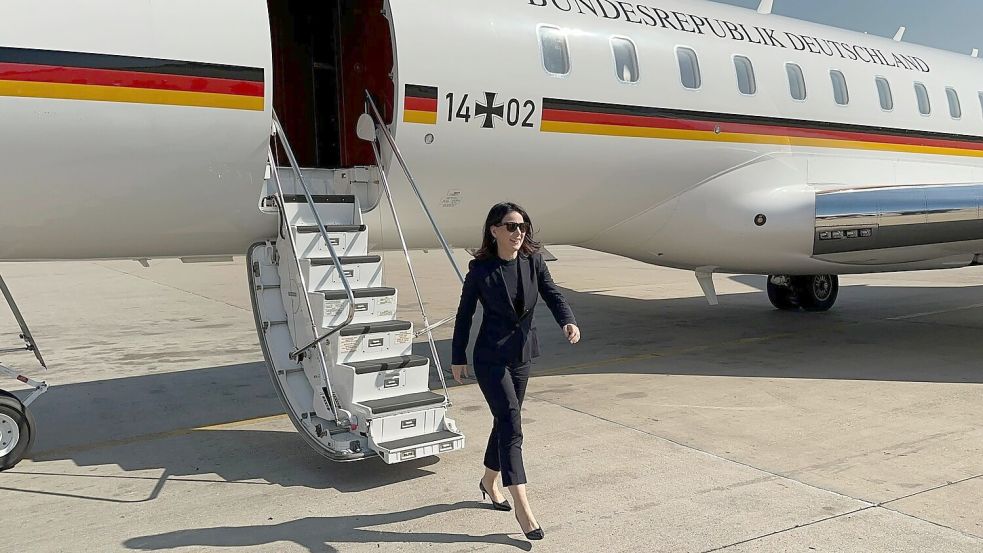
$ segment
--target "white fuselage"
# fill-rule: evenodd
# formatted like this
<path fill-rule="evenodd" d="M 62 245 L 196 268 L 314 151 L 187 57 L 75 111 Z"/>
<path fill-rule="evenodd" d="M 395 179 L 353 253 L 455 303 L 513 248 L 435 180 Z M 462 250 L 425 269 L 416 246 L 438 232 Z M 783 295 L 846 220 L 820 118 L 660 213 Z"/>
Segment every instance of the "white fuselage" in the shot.
<path fill-rule="evenodd" d="M 520 203 L 531 213 L 540 237 L 550 243 L 577 244 L 666 266 L 761 273 L 843 273 L 967 265 L 983 250 L 983 235 L 939 233 L 940 242 L 896 239 L 890 248 L 874 247 L 827 255 L 818 246 L 819 222 L 816 194 L 911 185 L 931 205 L 935 186 L 955 186 L 964 223 L 972 226 L 983 201 L 973 184 L 983 183 L 982 65 L 978 59 L 702 1 L 663 0 L 655 7 L 626 2 L 529 0 L 465 3 L 456 0 L 389 0 L 387 4 L 393 46 L 394 136 L 449 242 L 458 248 L 477 245 L 486 209 L 505 198 Z M 265 1 L 149 2 L 39 0 L 19 3 L 6 15 L 12 30 L 0 47 L 102 53 L 263 69 L 265 109 L 257 110 L 4 95 L 0 86 L 0 157 L 5 168 L 0 183 L 6 206 L 0 216 L 0 259 L 119 258 L 243 253 L 250 243 L 274 236 L 275 218 L 260 212 L 273 95 L 271 43 Z M 385 164 L 411 247 L 432 247 L 433 235 L 396 163 Z M 538 29 L 543 24 L 565 30 L 570 72 L 552 76 L 544 67 Z M 637 51 L 638 81 L 627 84 L 617 77 L 611 37 L 631 39 Z M 676 48 L 690 48 L 698 54 L 702 84 L 695 90 L 682 86 Z M 407 84 L 436 92 L 436 115 L 410 114 Z M 733 56 L 746 56 L 754 65 L 756 94 L 740 93 Z M 395 244 L 384 201 L 367 223 L 385 223 L 372 234 L 385 245 Z M 787 63 L 801 66 L 808 95 L 802 102 L 791 97 Z M 849 105 L 835 104 L 829 71 L 841 71 L 849 86 Z M 892 84 L 893 111 L 881 110 L 875 79 L 879 75 Z M 932 115 L 920 115 L 913 83 L 924 83 L 932 102 Z M 876 212 L 859 226 L 878 232 L 898 219 Z M 904 204 L 905 224 L 932 223 L 930 208 L 914 213 Z M 962 119 L 950 117 L 946 87 L 960 93 Z M 618 111 L 641 114 L 638 121 L 605 117 Z"/>

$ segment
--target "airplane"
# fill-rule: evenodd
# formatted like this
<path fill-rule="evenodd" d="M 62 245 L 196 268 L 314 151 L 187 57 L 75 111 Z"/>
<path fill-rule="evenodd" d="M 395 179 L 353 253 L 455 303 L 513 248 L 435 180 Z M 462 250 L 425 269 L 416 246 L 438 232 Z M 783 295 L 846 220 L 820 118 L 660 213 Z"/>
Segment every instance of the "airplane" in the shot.
<path fill-rule="evenodd" d="M 569 244 L 693 272 L 710 304 L 716 304 L 714 273 L 764 274 L 770 301 L 779 310 L 826 311 L 837 301 L 838 275 L 963 267 L 983 263 L 983 69 L 978 58 L 882 38 L 773 15 L 769 0 L 757 11 L 697 0 L 500 0 L 480 3 L 455 0 L 241 0 L 125 2 L 121 0 L 14 0 L 5 7 L 5 33 L 0 46 L 0 187 L 6 202 L 0 222 L 0 261 L 181 258 L 187 262 L 245 253 L 258 334 L 274 386 L 299 433 L 320 453 L 339 462 L 379 456 L 389 464 L 459 450 L 466 442 L 453 420 L 436 349 L 426 313 L 422 330 L 395 318 L 396 290 L 384 287 L 377 248 L 398 243 L 403 250 L 436 248 L 449 249 L 476 247 L 485 210 L 502 199 L 515 199 L 530 211 L 545 243 Z M 0 469 L 22 459 L 33 432 L 24 400 L 0 397 L 0 426 L 15 427 L 20 438 L 0 443 Z M 411 355 L 412 338 L 427 333 L 434 359 Z M 21 316 L 26 350 L 38 350 Z M 435 372 L 444 393 L 432 392 L 429 383 Z M 45 383 L 29 380 L 37 397 Z"/>

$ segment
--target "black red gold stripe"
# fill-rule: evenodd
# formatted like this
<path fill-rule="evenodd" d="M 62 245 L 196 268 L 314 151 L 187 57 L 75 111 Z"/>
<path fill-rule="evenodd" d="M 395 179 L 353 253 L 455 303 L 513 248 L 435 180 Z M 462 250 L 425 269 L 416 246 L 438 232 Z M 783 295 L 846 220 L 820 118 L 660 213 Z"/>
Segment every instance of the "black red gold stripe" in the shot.
<path fill-rule="evenodd" d="M 11 48 L 0 48 L 0 96 L 136 103 L 219 108 L 262 111 L 265 105 L 264 69 L 220 64 L 75 52 Z"/>
<path fill-rule="evenodd" d="M 547 132 L 668 139 L 875 150 L 928 154 L 983 157 L 983 137 L 879 127 L 733 114 L 702 112 L 587 102 L 546 98 L 543 104 L 542 131 Z"/>
<path fill-rule="evenodd" d="M 433 125 L 437 123 L 438 101 L 438 88 L 429 86 L 407 84 L 405 88 L 404 111 L 404 122 L 427 124 Z"/>

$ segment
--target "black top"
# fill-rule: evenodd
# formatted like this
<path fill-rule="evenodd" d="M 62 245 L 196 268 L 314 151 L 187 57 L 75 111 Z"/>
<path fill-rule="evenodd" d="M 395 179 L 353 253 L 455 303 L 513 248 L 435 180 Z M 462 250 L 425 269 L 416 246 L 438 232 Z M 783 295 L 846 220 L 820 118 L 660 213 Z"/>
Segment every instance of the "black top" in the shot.
<path fill-rule="evenodd" d="M 498 259 L 504 280 L 504 284 L 509 296 L 512 300 L 515 311 L 521 315 L 524 311 L 524 303 L 522 282 L 519 275 L 520 268 L 518 258 L 511 260 L 506 260 Z"/>
<path fill-rule="evenodd" d="M 463 365 L 468 363 L 467 349 L 474 315 L 479 300 L 483 308 L 483 317 L 474 348 L 473 362 L 477 366 L 518 363 L 524 363 L 539 355 L 538 338 L 533 314 L 538 301 L 541 296 L 559 325 L 576 324 L 573 314 L 559 290 L 553 282 L 545 262 L 539 253 L 528 257 L 520 255 L 515 262 L 516 287 L 506 283 L 511 269 L 507 269 L 508 263 L 496 257 L 471 261 L 462 291 L 452 342 L 452 364 Z M 516 290 L 521 304 L 516 306 Z"/>

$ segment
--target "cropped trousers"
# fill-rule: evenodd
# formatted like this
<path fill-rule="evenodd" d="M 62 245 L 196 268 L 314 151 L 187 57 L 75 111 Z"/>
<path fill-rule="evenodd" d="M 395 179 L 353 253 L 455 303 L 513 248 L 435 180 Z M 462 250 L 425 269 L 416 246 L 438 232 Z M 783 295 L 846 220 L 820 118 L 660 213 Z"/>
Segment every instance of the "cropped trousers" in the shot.
<path fill-rule="evenodd" d="M 507 487 L 527 483 L 522 456 L 523 435 L 521 425 L 521 410 L 530 372 L 530 363 L 518 364 L 512 365 L 475 365 L 475 377 L 493 416 L 493 425 L 485 452 L 484 464 L 488 469 L 501 472 L 503 485 Z"/>

